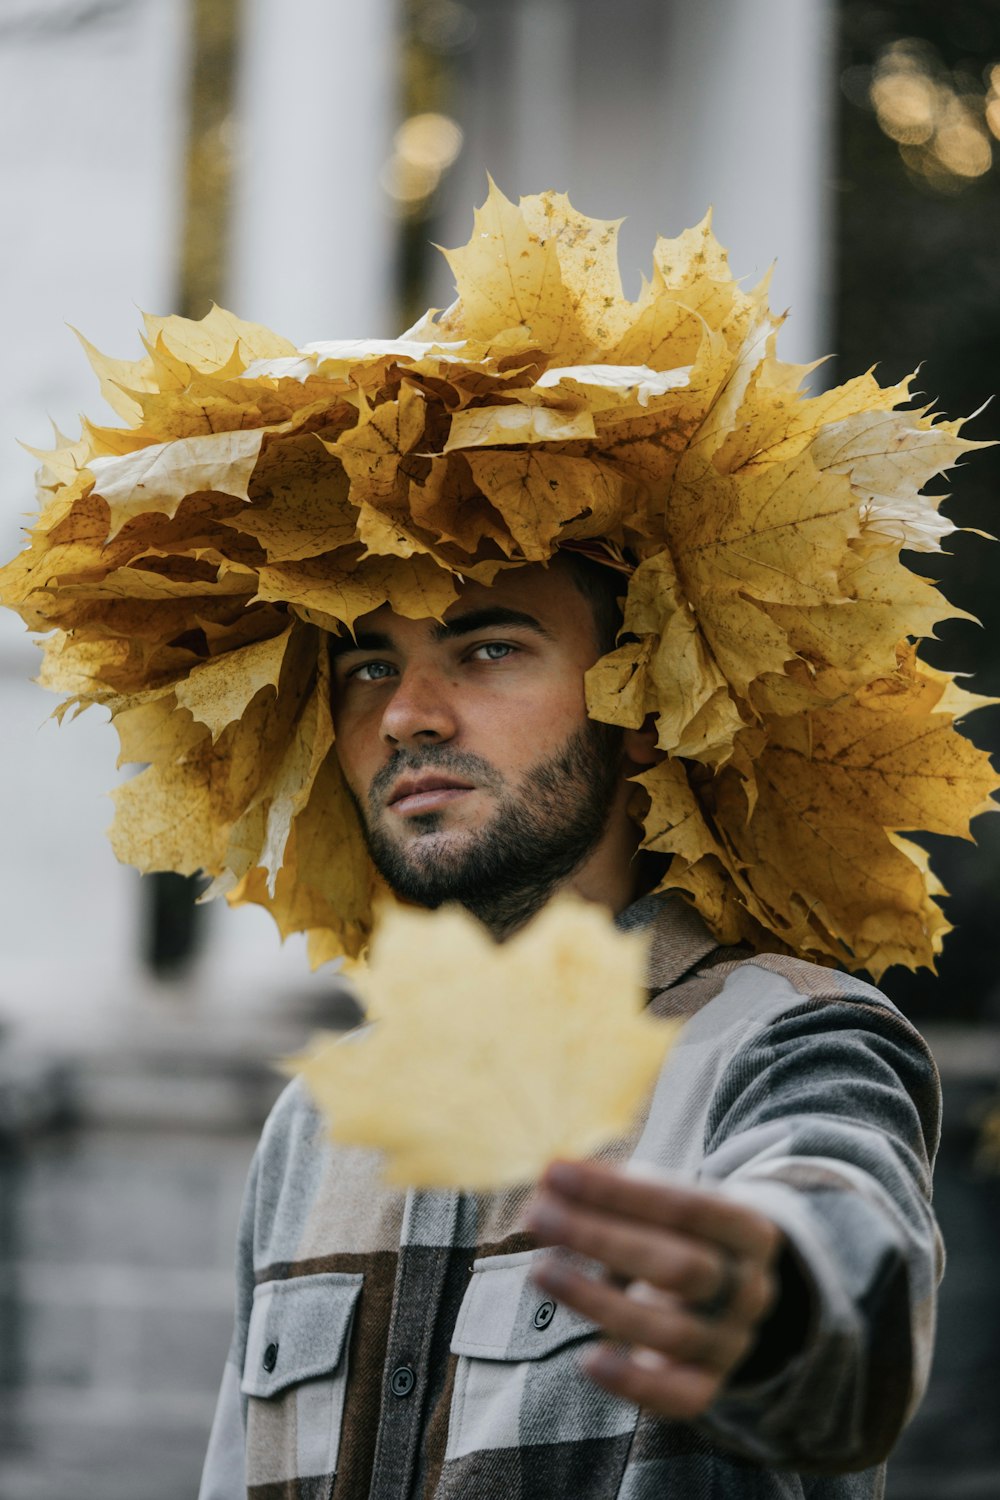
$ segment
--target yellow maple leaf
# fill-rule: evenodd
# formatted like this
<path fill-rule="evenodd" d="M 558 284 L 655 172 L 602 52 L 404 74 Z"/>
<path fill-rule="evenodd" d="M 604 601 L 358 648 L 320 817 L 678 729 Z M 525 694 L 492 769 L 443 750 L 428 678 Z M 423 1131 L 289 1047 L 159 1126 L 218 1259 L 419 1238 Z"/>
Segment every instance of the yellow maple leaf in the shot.
<path fill-rule="evenodd" d="M 212 372 L 228 366 L 236 351 L 242 369 L 252 360 L 294 355 L 296 351 L 293 344 L 265 327 L 242 319 L 213 303 L 211 310 L 200 321 L 173 315 L 162 318 L 147 314 L 144 319 L 148 337 L 152 343 L 163 342 L 178 359 L 187 361 L 197 369 Z"/>
<path fill-rule="evenodd" d="M 411 558 L 381 557 L 339 561 L 316 559 L 270 565 L 260 568 L 258 599 L 284 600 L 318 610 L 351 629 L 357 617 L 389 602 L 396 612 L 412 618 L 439 618 L 458 596 L 453 575 L 425 555 Z"/>
<path fill-rule="evenodd" d="M 357 426 L 344 433 L 331 448 L 343 464 L 358 500 L 378 500 L 396 493 L 400 480 L 405 481 L 415 470 L 412 452 L 423 437 L 426 423 L 427 401 L 413 385 L 403 384 L 398 401 L 385 402 L 373 411 L 363 414 Z"/>
<path fill-rule="evenodd" d="M 174 695 L 168 693 L 148 700 L 131 701 L 127 698 L 115 707 L 114 724 L 120 743 L 119 766 L 131 763 L 161 765 L 172 761 L 179 764 L 187 761 L 204 743 L 208 735 L 206 726 L 196 723 L 185 711 L 178 712 Z"/>
<path fill-rule="evenodd" d="M 475 213 L 473 235 L 465 248 L 444 252 L 454 274 L 460 304 L 440 321 L 439 327 L 446 332 L 452 329 L 478 338 L 495 339 L 512 330 L 525 341 L 534 341 L 544 348 L 563 347 L 585 357 L 592 347 L 578 301 L 562 277 L 558 236 L 533 223 L 491 183 L 487 201 Z"/>
<path fill-rule="evenodd" d="M 565 194 L 545 193 L 522 199 L 519 205 L 526 227 L 543 242 L 553 241 L 563 284 L 569 289 L 582 342 L 596 348 L 612 346 L 628 320 L 627 304 L 623 296 L 617 249 L 617 237 L 622 220 L 597 220 L 589 218 L 573 208 Z"/>
<path fill-rule="evenodd" d="M 106 501 L 111 512 L 110 537 L 127 519 L 148 510 L 172 514 L 187 495 L 201 491 L 217 491 L 244 499 L 248 498 L 247 487 L 260 451 L 261 432 L 253 429 L 194 436 L 165 443 L 145 446 L 128 455 L 91 459 L 90 467 L 96 492 Z"/>
<path fill-rule="evenodd" d="M 674 755 L 715 763 L 728 759 L 736 734 L 745 726 L 726 677 L 712 653 L 680 585 L 669 551 L 660 552 L 638 566 L 631 579 L 625 606 L 622 631 L 639 639 L 602 658 L 586 676 L 588 708 L 595 718 L 639 728 L 648 714 L 657 714 L 658 744 Z"/>
<path fill-rule="evenodd" d="M 521 932 L 499 946 L 479 924 L 456 907 L 432 914 L 399 907 L 387 912 L 375 938 L 369 966 L 355 975 L 371 1024 L 345 1038 L 322 1038 L 292 1063 L 329 1119 L 335 1140 L 385 1151 L 387 1180 L 398 1185 L 482 1190 L 535 1179 L 554 1155 L 585 1155 L 629 1129 L 657 1076 L 678 1024 L 655 1020 L 645 1012 L 644 969 L 648 944 L 642 935 L 619 933 L 600 909 L 564 898 L 551 904 Z"/>
<path fill-rule="evenodd" d="M 444 547 L 453 542 L 469 557 L 475 555 L 485 540 L 496 543 L 509 558 L 517 545 L 495 510 L 478 490 L 468 460 L 469 454 L 456 453 L 444 458 L 434 458 L 425 480 L 410 485 L 408 500 L 410 516 L 426 534 L 439 537 Z"/>
<path fill-rule="evenodd" d="M 593 438 L 595 434 L 594 416 L 588 411 L 562 411 L 544 405 L 534 406 L 518 404 L 468 407 L 452 417 L 449 435 L 443 451 L 449 453 L 459 449 L 565 441 Z"/>
<path fill-rule="evenodd" d="M 102 396 L 119 417 L 131 425 L 141 416 L 141 408 L 137 393 L 156 390 L 157 386 L 151 360 L 147 358 L 135 361 L 114 359 L 104 354 L 85 338 L 79 330 L 73 328 L 99 381 Z"/>
<path fill-rule="evenodd" d="M 231 905 L 253 904 L 265 907 L 273 917 L 283 938 L 299 931 L 308 933 L 318 962 L 345 955 L 353 959 L 362 952 L 370 934 L 372 903 L 379 884 L 367 855 L 361 830 L 335 755 L 328 753 L 318 769 L 312 791 L 301 810 L 292 817 L 282 864 L 276 876 L 252 860 L 237 885 L 227 882 L 219 889 Z M 337 850 L 338 858 L 331 858 L 331 850 Z"/>
<path fill-rule="evenodd" d="M 553 539 L 558 532 L 567 538 L 570 533 L 569 523 L 588 514 L 593 518 L 594 534 L 603 535 L 615 526 L 613 518 L 622 512 L 623 477 L 599 463 L 533 449 L 499 458 L 490 450 L 468 452 L 465 456 L 476 488 L 502 516 L 522 558 L 529 561 L 545 561 L 552 555 Z"/>
<path fill-rule="evenodd" d="M 252 699 L 265 687 L 277 691 L 280 672 L 291 634 L 290 628 L 278 636 L 247 646 L 232 657 L 225 655 L 213 658 L 194 668 L 173 690 L 177 703 L 188 710 L 196 721 L 207 726 L 215 741 L 227 726 L 242 717 Z"/>
<path fill-rule="evenodd" d="M 697 893 L 709 869 L 724 870 L 736 893 L 739 910 L 746 914 L 739 934 L 759 945 L 761 930 L 772 933 L 777 944 L 804 955 L 867 968 L 877 976 L 891 963 L 932 965 L 947 926 L 936 904 L 925 853 L 899 833 L 916 829 L 969 838 L 969 819 L 996 806 L 989 800 L 998 783 L 987 757 L 954 729 L 951 713 L 916 711 L 928 688 L 916 672 L 907 683 L 901 669 L 888 709 L 885 695 L 868 693 L 863 703 L 846 701 L 834 708 L 766 721 L 766 744 L 752 756 L 752 796 L 745 768 L 730 767 L 714 778 L 672 759 L 637 777 L 652 801 L 646 824 L 646 846 L 674 856 L 663 886 Z"/>
<path fill-rule="evenodd" d="M 238 535 L 253 537 L 263 548 L 269 561 L 295 561 L 329 552 L 334 548 L 352 544 L 357 538 L 357 507 L 349 498 L 349 480 L 341 464 L 315 432 L 297 434 L 267 444 L 257 464 L 249 488 L 251 504 L 232 517 Z"/>

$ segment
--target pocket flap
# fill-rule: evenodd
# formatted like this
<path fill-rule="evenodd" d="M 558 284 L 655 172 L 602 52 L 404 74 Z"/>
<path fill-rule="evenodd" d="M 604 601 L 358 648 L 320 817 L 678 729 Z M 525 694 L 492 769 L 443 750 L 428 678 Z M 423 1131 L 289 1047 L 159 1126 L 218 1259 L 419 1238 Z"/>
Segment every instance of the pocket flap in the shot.
<path fill-rule="evenodd" d="M 254 1291 L 241 1389 L 246 1396 L 272 1397 L 291 1385 L 331 1373 L 340 1362 L 363 1279 L 362 1274 L 330 1272 L 261 1283 Z"/>
<path fill-rule="evenodd" d="M 481 1359 L 517 1361 L 539 1359 L 572 1342 L 593 1334 L 598 1326 L 550 1298 L 528 1278 L 530 1267 L 543 1251 L 528 1251 L 517 1254 L 486 1257 L 474 1261 L 472 1276 L 461 1306 L 450 1347 L 453 1352 Z"/>

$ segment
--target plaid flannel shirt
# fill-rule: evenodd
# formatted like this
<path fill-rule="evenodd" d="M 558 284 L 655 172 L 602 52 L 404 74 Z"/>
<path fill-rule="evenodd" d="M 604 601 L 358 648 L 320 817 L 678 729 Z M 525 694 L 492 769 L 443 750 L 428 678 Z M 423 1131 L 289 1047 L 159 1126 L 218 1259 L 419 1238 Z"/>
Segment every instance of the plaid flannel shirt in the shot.
<path fill-rule="evenodd" d="M 376 1154 L 333 1145 L 298 1080 L 283 1093 L 264 1129 L 250 1178 L 239 1235 L 236 1327 L 198 1500 L 667 1500 L 791 1500 L 872 1500 L 883 1493 L 885 1456 L 922 1392 L 929 1363 L 942 1249 L 928 1200 L 940 1102 L 935 1067 L 917 1033 L 877 990 L 844 974 L 786 958 L 719 949 L 698 917 L 676 897 L 648 897 L 618 918 L 624 928 L 652 924 L 651 1007 L 686 1022 L 634 1133 L 597 1154 L 606 1162 L 648 1164 L 713 1186 L 771 1216 L 786 1234 L 811 1291 L 810 1321 L 796 1354 L 759 1383 L 733 1382 L 695 1424 L 667 1421 L 595 1387 L 577 1367 L 581 1345 L 598 1334 L 586 1320 L 546 1300 L 527 1277 L 536 1249 L 517 1225 L 529 1188 L 486 1194 L 390 1190 L 381 1184 Z"/>

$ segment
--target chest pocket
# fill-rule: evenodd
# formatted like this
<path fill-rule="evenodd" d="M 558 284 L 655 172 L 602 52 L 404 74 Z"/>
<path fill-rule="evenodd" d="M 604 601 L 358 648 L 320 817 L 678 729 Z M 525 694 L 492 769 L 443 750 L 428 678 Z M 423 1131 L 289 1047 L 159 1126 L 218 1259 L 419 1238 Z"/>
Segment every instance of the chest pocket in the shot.
<path fill-rule="evenodd" d="M 549 1299 L 527 1276 L 540 1251 L 529 1251 L 518 1254 L 477 1259 L 458 1316 L 450 1349 L 458 1357 L 445 1463 L 478 1451 L 621 1437 L 634 1431 L 639 1408 L 598 1388 L 579 1369 L 578 1358 L 586 1341 L 597 1337 L 596 1325 Z"/>
<path fill-rule="evenodd" d="M 307 1477 L 331 1478 L 336 1472 L 346 1388 L 350 1332 L 363 1275 L 333 1272 L 261 1283 L 255 1290 L 250 1320 L 241 1389 L 248 1400 L 247 1429 L 247 1479 L 249 1485 L 276 1483 Z"/>

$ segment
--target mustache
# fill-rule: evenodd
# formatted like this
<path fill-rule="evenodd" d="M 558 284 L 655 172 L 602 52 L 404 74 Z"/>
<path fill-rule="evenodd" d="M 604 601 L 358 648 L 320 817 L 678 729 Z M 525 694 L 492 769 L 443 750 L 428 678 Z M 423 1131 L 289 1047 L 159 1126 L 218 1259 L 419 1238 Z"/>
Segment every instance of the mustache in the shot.
<path fill-rule="evenodd" d="M 370 785 L 367 798 L 370 811 L 375 814 L 383 807 L 394 784 L 404 773 L 417 773 L 428 770 L 452 773 L 488 790 L 499 791 L 504 786 L 503 778 L 497 770 L 481 756 L 441 746 L 427 748 L 418 751 L 400 750 L 376 773 Z"/>

